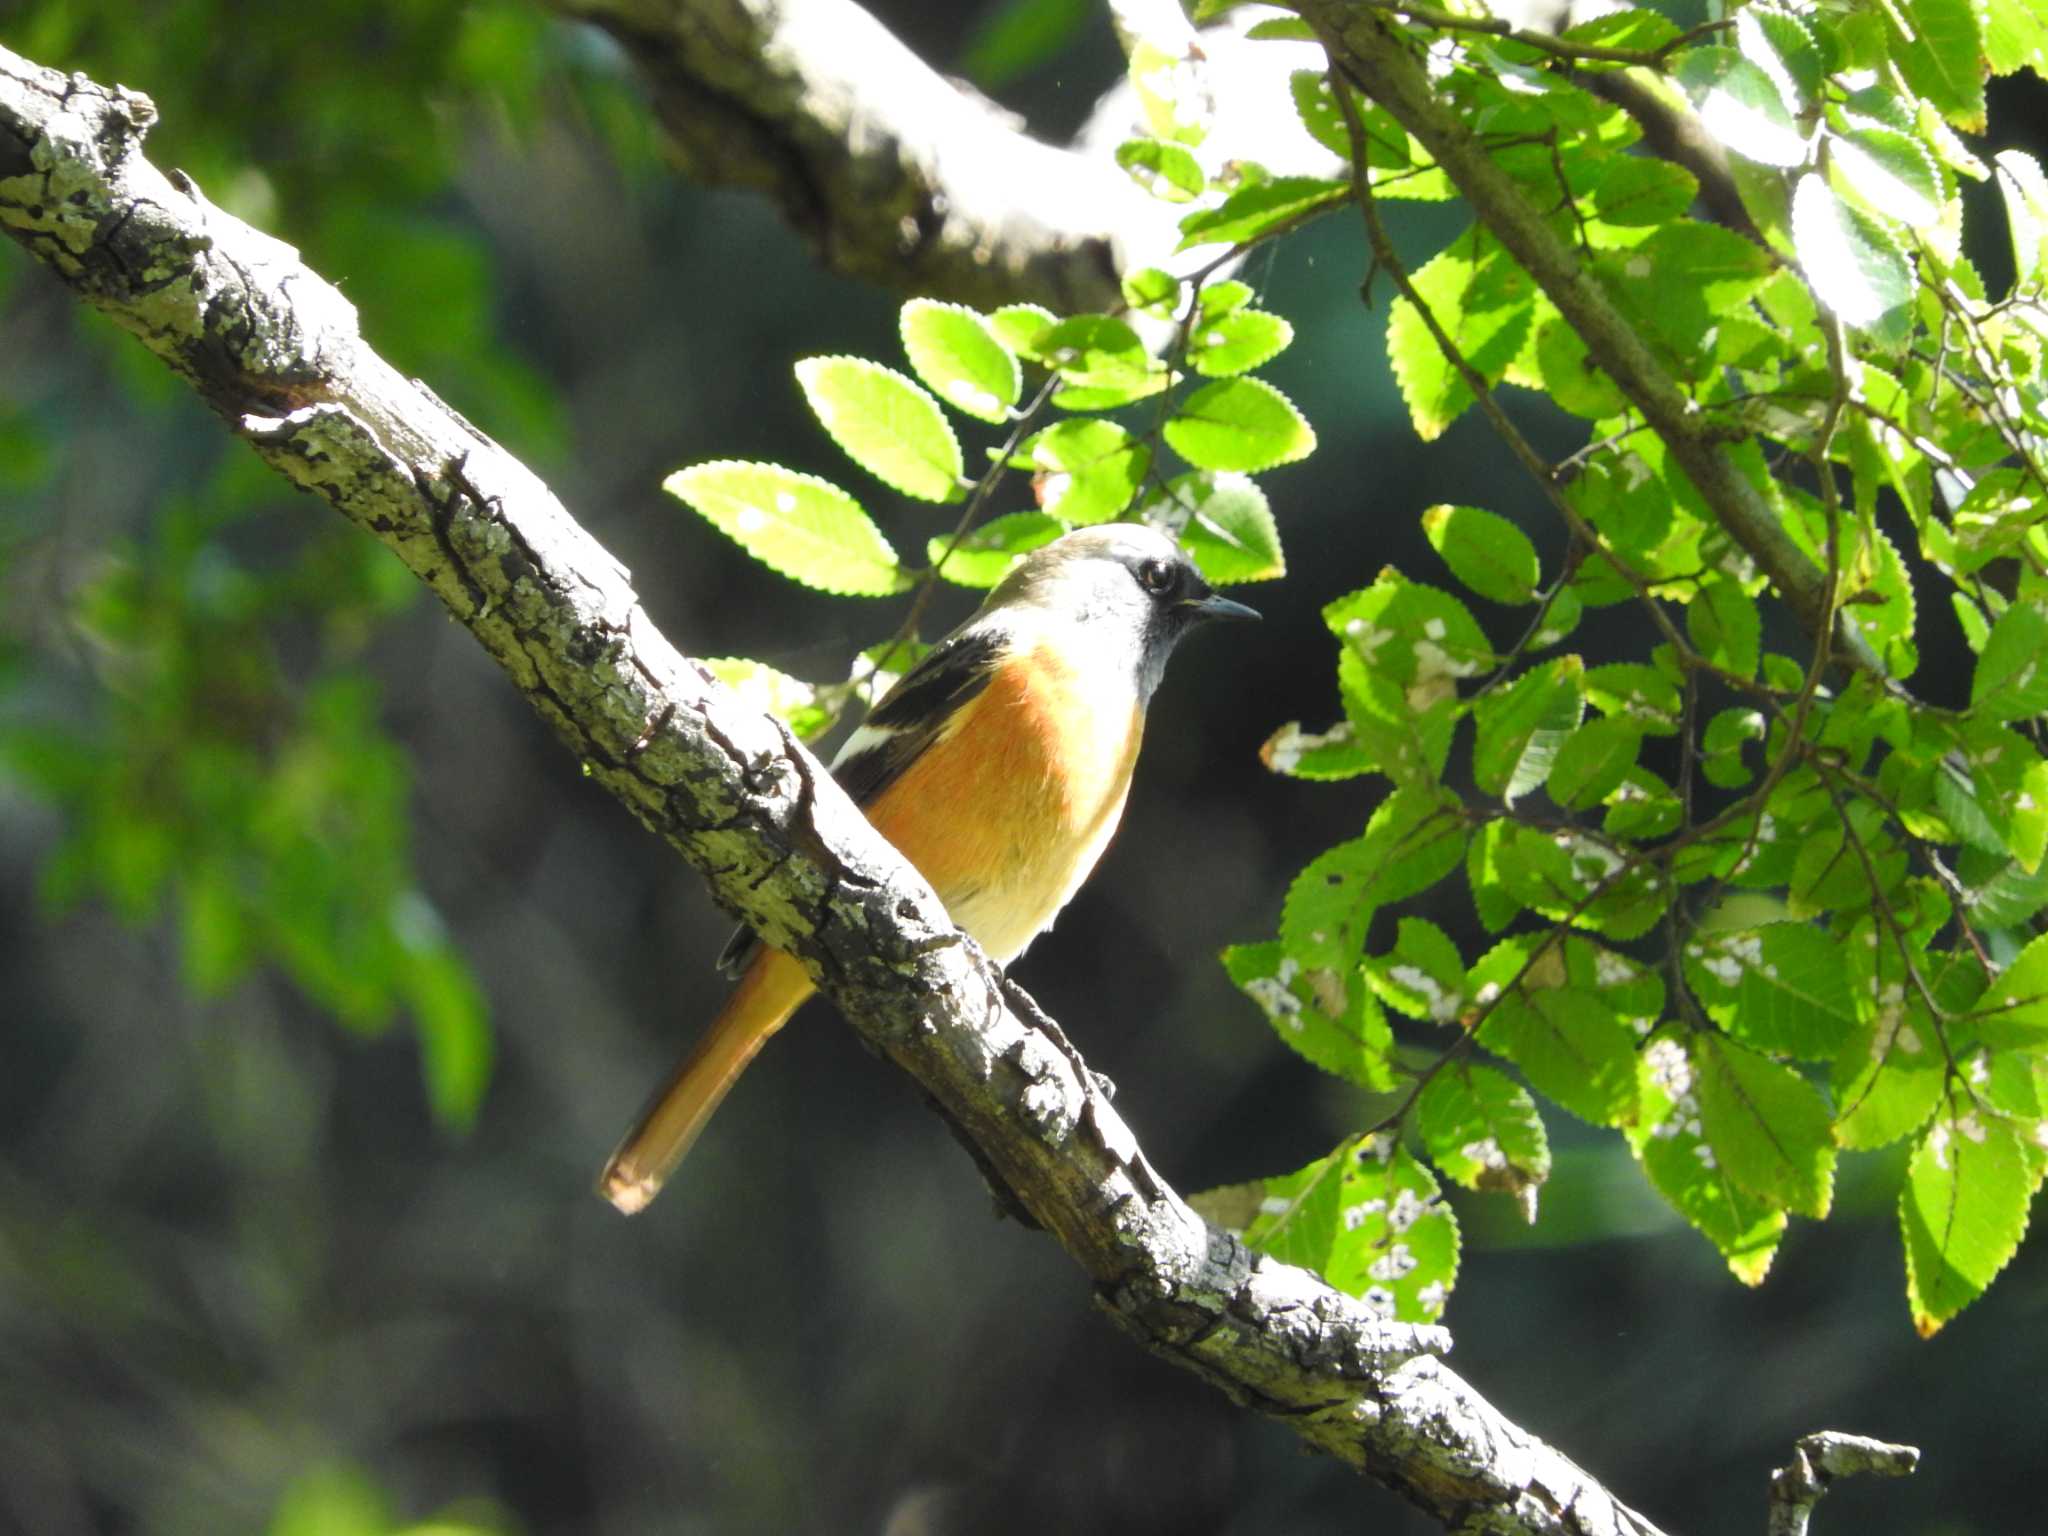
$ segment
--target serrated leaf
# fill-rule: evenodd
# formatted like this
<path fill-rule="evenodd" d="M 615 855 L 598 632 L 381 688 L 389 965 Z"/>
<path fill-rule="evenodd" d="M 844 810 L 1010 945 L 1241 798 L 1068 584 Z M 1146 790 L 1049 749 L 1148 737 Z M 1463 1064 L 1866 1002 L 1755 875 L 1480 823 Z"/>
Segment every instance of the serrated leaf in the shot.
<path fill-rule="evenodd" d="M 1957 126 L 1973 133 L 1984 129 L 1985 99 L 1981 61 L 1983 42 L 1976 0 L 1893 0 L 1881 9 L 1890 39 L 1890 56 L 1911 88 Z"/>
<path fill-rule="evenodd" d="M 1459 1239 L 1456 1223 L 1433 1176 L 1388 1134 L 1353 1143 L 1295 1173 L 1267 1180 L 1259 1215 L 1243 1233 L 1246 1244 L 1279 1260 L 1320 1273 L 1331 1285 L 1360 1298 L 1382 1316 L 1420 1323 L 1439 1318 L 1457 1270 Z"/>
<path fill-rule="evenodd" d="M 1584 709 L 1584 664 L 1576 655 L 1563 657 L 1531 669 L 1506 688 L 1481 697 L 1475 706 L 1476 734 L 1472 762 L 1474 781 L 1483 792 L 1498 795 L 1508 804 L 1543 783 L 1570 733 L 1579 725 Z"/>
<path fill-rule="evenodd" d="M 1865 128 L 1829 139 L 1828 169 L 1835 183 L 1871 211 L 1918 229 L 1930 228 L 1940 220 L 1943 202 L 1941 181 L 1933 159 L 1915 137 L 1883 128 Z"/>
<path fill-rule="evenodd" d="M 1772 79 L 1787 110 L 1795 119 L 1820 95 L 1825 70 L 1816 41 L 1805 20 L 1790 11 L 1754 4 L 1742 8 L 1735 17 L 1735 34 L 1739 51 Z"/>
<path fill-rule="evenodd" d="M 1754 678 L 1761 658 L 1762 622 L 1756 603 L 1738 583 L 1717 572 L 1703 578 L 1686 610 L 1687 629 L 1694 646 L 1708 661 L 1744 679 Z"/>
<path fill-rule="evenodd" d="M 1589 46 L 1635 49 L 1650 52 L 1662 49 L 1680 36 L 1679 28 L 1667 17 L 1653 9 L 1636 8 L 1611 11 L 1571 26 L 1561 34 L 1563 41 Z M 1584 67 L 1603 68 L 1602 61 L 1588 61 Z"/>
<path fill-rule="evenodd" d="M 1593 265 L 1596 275 L 1630 314 L 1688 377 L 1703 376 L 1714 368 L 1713 337 L 1720 318 L 1753 298 L 1770 274 L 1773 262 L 1766 251 L 1732 231 L 1695 220 L 1682 219 L 1660 225 L 1640 242 L 1619 250 L 1602 252 Z"/>
<path fill-rule="evenodd" d="M 993 588 L 1022 556 L 1055 540 L 1068 530 L 1066 523 L 1043 512 L 1021 511 L 1000 516 L 965 533 L 956 544 L 950 535 L 933 537 L 927 543 L 927 559 L 944 579 L 960 586 L 978 589 Z"/>
<path fill-rule="evenodd" d="M 1836 1106 L 1835 1140 L 1845 1148 L 1864 1150 L 1888 1145 L 1925 1124 L 1938 1103 L 1946 1072 L 1934 1022 L 1917 995 L 1910 996 L 1902 980 L 1881 982 L 1870 1022 L 1860 1025 L 1831 1064 L 1830 1073 Z"/>
<path fill-rule="evenodd" d="M 1324 851 L 1291 883 L 1283 907 L 1280 932 L 1287 954 L 1307 968 L 1337 974 L 1340 986 L 1349 986 L 1374 912 L 1435 885 L 1456 866 L 1463 853 L 1464 825 L 1455 803 L 1421 791 L 1400 790 L 1383 801 L 1370 820 L 1365 835 Z"/>
<path fill-rule="evenodd" d="M 1124 301 L 1131 309 L 1141 311 L 1162 319 L 1170 318 L 1177 312 L 1183 287 L 1182 280 L 1162 268 L 1145 267 L 1123 273 L 1120 283 Z"/>
<path fill-rule="evenodd" d="M 1914 286 L 1911 264 L 1888 232 L 1866 215 L 1842 202 L 1821 176 L 1810 173 L 1801 177 L 1793 193 L 1792 232 L 1797 257 L 1816 296 L 1846 324 L 1863 328 L 1877 326 L 1913 298 Z"/>
<path fill-rule="evenodd" d="M 1588 811 L 1605 800 L 1623 781 L 1634 766 L 1642 743 L 1642 731 L 1627 720 L 1608 717 L 1582 722 L 1558 750 L 1546 782 L 1547 793 L 1561 806 L 1572 811 Z"/>
<path fill-rule="evenodd" d="M 1720 1165 L 1738 1186 L 1772 1203 L 1818 1220 L 1825 1217 L 1831 1203 L 1835 1157 L 1828 1110 L 1813 1087 L 1797 1072 L 1729 1039 L 1696 1036 L 1693 1064 L 1703 1137 Z"/>
<path fill-rule="evenodd" d="M 1906 1258 L 1908 1298 L 1916 1330 L 1925 1338 L 1981 1295 L 2014 1254 L 2026 1229 L 2031 1198 L 2039 1181 L 2009 1121 L 1954 1100 L 1917 1143 L 1901 1192 L 1900 1219 Z"/>
<path fill-rule="evenodd" d="M 2014 258 L 2016 284 L 2031 281 L 2048 263 L 2048 181 L 2038 161 L 2023 151 L 2008 149 L 1994 155 L 1994 170 L 2005 208 Z"/>
<path fill-rule="evenodd" d="M 899 328 L 906 355 L 914 371 L 938 397 L 970 416 L 998 425 L 1006 423 L 1021 394 L 1021 372 L 1016 358 L 983 317 L 965 306 L 915 298 L 904 305 L 899 318 Z"/>
<path fill-rule="evenodd" d="M 1081 315 L 1060 322 L 1036 336 L 1034 344 L 1041 359 L 1058 371 L 1063 385 L 1052 399 L 1059 408 L 1079 411 L 1111 409 L 1159 392 L 1170 382 L 1167 369 L 1149 354 L 1136 332 L 1123 320 L 1103 315 Z"/>
<path fill-rule="evenodd" d="M 1562 409 L 1592 421 L 1612 417 L 1624 408 L 1625 398 L 1606 372 L 1592 359 L 1581 335 L 1559 314 L 1550 314 L 1538 325 L 1535 339 L 1536 363 L 1541 388 Z"/>
<path fill-rule="evenodd" d="M 715 460 L 667 476 L 662 485 L 772 569 L 806 585 L 835 594 L 880 596 L 902 591 L 911 584 L 892 549 L 858 503 L 844 491 L 819 478 L 768 464 Z"/>
<path fill-rule="evenodd" d="M 1492 239 L 1474 228 L 1410 275 L 1413 288 L 1468 363 L 1489 383 L 1498 382 L 1523 348 L 1534 320 L 1534 285 L 1525 273 Z M 1390 306 L 1387 333 L 1388 356 L 1418 434 L 1427 442 L 1436 438 L 1473 402 L 1471 392 L 1436 343 L 1420 311 L 1403 296 Z"/>
<path fill-rule="evenodd" d="M 1036 472 L 1034 482 L 1042 510 L 1072 524 L 1091 524 L 1115 518 L 1129 507 L 1151 464 L 1151 450 L 1117 423 L 1094 416 L 1059 422 L 1034 435 L 1021 448 Z"/>
<path fill-rule="evenodd" d="M 1374 770 L 1375 760 L 1359 746 L 1349 720 L 1340 720 L 1323 733 L 1306 732 L 1298 722 L 1288 722 L 1273 733 L 1259 749 L 1261 762 L 1271 773 L 1312 781 L 1333 781 L 1354 777 Z"/>
<path fill-rule="evenodd" d="M 1675 75 L 1696 108 L 1702 124 L 1715 139 L 1733 153 L 1760 164 L 1790 168 L 1805 162 L 1806 143 L 1771 76 L 1732 47 L 1699 47 L 1684 52 Z"/>
<path fill-rule="evenodd" d="M 1362 984 L 1333 972 L 1304 966 L 1277 942 L 1229 947 L 1221 956 L 1231 981 L 1258 1006 L 1282 1041 L 1316 1067 L 1373 1091 L 1385 1091 L 1395 1084 L 1390 1059 L 1394 1039 L 1381 1009 Z"/>
<path fill-rule="evenodd" d="M 1193 467 L 1210 470 L 1256 472 L 1305 458 L 1317 442 L 1311 426 L 1287 397 L 1263 380 L 1232 378 L 1205 385 L 1191 393 L 1168 418 L 1162 430 L 1168 444 Z"/>
<path fill-rule="evenodd" d="M 1236 474 L 1198 472 L 1176 477 L 1167 487 L 1166 505 L 1179 523 L 1179 539 L 1212 586 L 1276 579 L 1287 573 L 1276 523 L 1265 495 L 1254 481 Z"/>
<path fill-rule="evenodd" d="M 1589 669 L 1585 676 L 1588 700 L 1605 715 L 1627 721 L 1644 734 L 1677 735 L 1681 716 L 1681 700 L 1677 685 L 1656 669 L 1639 663 L 1612 663 Z"/>
<path fill-rule="evenodd" d="M 1456 697 L 1456 680 L 1474 676 L 1493 665 L 1493 652 L 1485 634 L 1464 604 L 1451 594 L 1388 570 L 1369 588 L 1341 597 L 1324 608 L 1324 623 L 1378 678 L 1401 687 L 1411 708 L 1419 711 L 1442 699 Z"/>
<path fill-rule="evenodd" d="M 1186 203 L 1201 195 L 1207 184 L 1207 177 L 1195 155 L 1183 145 L 1160 139 L 1141 138 L 1126 141 L 1118 146 L 1115 156 L 1118 165 L 1149 193 L 1167 202 Z"/>
<path fill-rule="evenodd" d="M 1479 1043 L 1517 1065 L 1536 1088 L 1571 1113 L 1594 1124 L 1611 1125 L 1624 1121 L 1634 1112 L 1636 1035 L 1603 1000 L 1573 985 L 1540 986 L 1527 979 L 1515 992 L 1501 999 L 1480 1029 Z M 1475 968 L 1471 979 L 1478 984 L 1482 968 Z"/>
<path fill-rule="evenodd" d="M 808 402 L 829 435 L 860 466 L 902 494 L 942 503 L 963 497 L 963 463 L 959 444 L 936 401 L 919 385 L 881 365 L 854 357 L 815 357 L 800 361 L 794 370 Z"/>
<path fill-rule="evenodd" d="M 1456 1023 L 1465 1008 L 1465 967 L 1456 945 L 1438 926 L 1424 919 L 1404 917 L 1399 920 L 1394 949 L 1386 955 L 1367 958 L 1364 970 L 1366 979 L 1385 1004 L 1408 1016 L 1438 1023 Z"/>
<path fill-rule="evenodd" d="M 1227 377 L 1245 373 L 1264 364 L 1289 345 L 1293 337 L 1293 327 L 1280 316 L 1254 309 L 1240 309 L 1194 327 L 1187 346 L 1187 360 L 1197 373 L 1211 377 Z"/>
<path fill-rule="evenodd" d="M 1698 181 L 1688 170 L 1664 160 L 1635 156 L 1615 156 L 1604 168 L 1591 193 L 1595 218 L 1618 227 L 1632 228 L 1657 225 L 1683 214 L 1698 197 Z"/>
<path fill-rule="evenodd" d="M 1697 934 L 1685 948 L 1684 963 L 1687 978 L 1708 1016 L 1735 1036 L 1759 1048 L 1811 1060 L 1833 1058 L 1858 1024 L 1856 1007 L 1838 941 L 1816 927 L 1801 923 L 1770 923 L 1756 927 Z"/>
<path fill-rule="evenodd" d="M 820 703 L 818 688 L 764 663 L 742 657 L 704 659 L 701 664 L 723 684 L 752 706 L 785 721 L 799 738 L 808 742 L 824 734 L 836 721 L 837 713 Z"/>
<path fill-rule="evenodd" d="M 1416 1103 L 1416 1129 L 1432 1161 L 1454 1182 L 1477 1191 L 1506 1193 L 1520 1200 L 1533 1220 L 1535 1192 L 1550 1174 L 1551 1158 L 1544 1126 L 1534 1101 L 1526 1091 L 1503 1074 L 1481 1063 L 1455 1061 L 1437 1072 L 1423 1088 Z"/>
<path fill-rule="evenodd" d="M 1178 251 L 1211 244 L 1241 245 L 1256 241 L 1348 199 L 1350 192 L 1348 181 L 1306 176 L 1277 177 L 1232 192 L 1219 206 L 1189 214 L 1181 222 L 1182 237 Z"/>
<path fill-rule="evenodd" d="M 2048 78 L 2048 16 L 2034 0 L 1988 0 L 1985 17 L 1984 54 L 1993 74 L 2009 74 L 2025 66 L 2038 74 Z"/>
<path fill-rule="evenodd" d="M 2048 710 L 2048 609 L 2034 602 L 2020 602 L 2009 607 L 1994 624 L 1977 661 L 1972 679 L 1971 706 L 1993 720 L 2007 721 L 2029 717 Z"/>
<path fill-rule="evenodd" d="M 1013 304 L 997 308 L 988 317 L 990 329 L 1000 342 L 1017 356 L 1038 361 L 1043 360 L 1038 341 L 1060 321 L 1050 310 L 1036 304 Z"/>
<path fill-rule="evenodd" d="M 1439 504 L 1423 513 L 1422 525 L 1427 539 L 1462 583 L 1480 595 L 1504 604 L 1521 604 L 1534 600 L 1541 573 L 1536 550 L 1524 532 L 1509 520 L 1482 508 Z"/>
<path fill-rule="evenodd" d="M 1640 1115 L 1627 1137 L 1652 1186 L 1697 1230 L 1714 1243 L 1738 1281 L 1753 1286 L 1765 1279 L 1787 1224 L 1785 1210 L 1738 1187 L 1729 1178 L 1702 1132 L 1693 1066 L 1681 1035 L 1668 1032 L 1651 1041 L 1639 1058 Z"/>
<path fill-rule="evenodd" d="M 2031 940 L 2006 966 L 1978 1003 L 1974 1026 L 1979 1038 L 1995 1046 L 2029 1049 L 2048 1044 L 2048 935 Z"/>

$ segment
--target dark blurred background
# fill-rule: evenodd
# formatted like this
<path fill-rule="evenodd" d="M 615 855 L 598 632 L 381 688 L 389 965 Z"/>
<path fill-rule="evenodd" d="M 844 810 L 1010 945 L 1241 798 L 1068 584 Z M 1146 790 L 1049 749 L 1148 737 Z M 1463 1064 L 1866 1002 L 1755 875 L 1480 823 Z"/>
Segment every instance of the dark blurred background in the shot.
<path fill-rule="evenodd" d="M 1085 1283 L 1049 1241 L 996 1219 L 970 1165 L 907 1085 L 817 1005 L 762 1058 L 660 1204 L 629 1224 L 589 1194 L 613 1138 L 722 994 L 710 963 L 727 930 L 696 877 L 593 787 L 476 648 L 380 551 L 271 479 L 155 364 L 8 247 L 0 261 L 0 1093 L 0 1531 L 365 1534 L 429 1519 L 525 1533 L 1292 1533 L 1431 1530 L 1403 1505 L 1129 1345 L 1092 1315 Z M 632 573 L 652 614 L 686 651 L 753 656 L 822 680 L 897 623 L 900 606 L 830 600 L 780 582 L 657 490 L 665 472 L 705 457 L 757 457 L 853 479 L 809 419 L 788 372 L 798 356 L 846 351 L 896 361 L 895 296 L 826 276 L 762 204 L 671 177 L 626 66 L 601 37 L 513 5 L 0 0 L 0 44 L 151 93 L 165 111 L 150 153 L 295 246 L 359 306 L 370 339 L 528 461 Z M 1158 1166 L 1186 1190 L 1299 1167 L 1362 1122 L 1367 1107 L 1283 1049 L 1213 958 L 1222 944 L 1271 936 L 1285 882 L 1318 850 L 1361 829 L 1379 789 L 1271 778 L 1254 751 L 1276 725 L 1334 718 L 1333 650 L 1317 610 L 1387 565 L 1441 580 L 1416 518 L 1433 501 L 1476 501 L 1524 521 L 1555 568 L 1559 533 L 1476 419 L 1418 447 L 1391 386 L 1355 223 L 1332 220 L 1256 259 L 1247 274 L 1298 332 L 1271 374 L 1320 428 L 1313 460 L 1267 477 L 1293 574 L 1245 596 L 1267 612 L 1263 628 L 1193 641 L 1158 700 L 1128 819 L 1101 872 L 1018 973 L 1106 1073 Z M 1915 1340 L 1904 1307 L 1891 1155 L 1848 1159 L 1833 1220 L 1794 1226 L 1767 1285 L 1748 1292 L 1644 1185 L 1619 1139 L 1554 1116 L 1558 1166 L 1537 1225 L 1460 1194 L 1466 1253 L 1449 1314 L 1459 1371 L 1673 1532 L 1760 1531 L 1766 1475 L 1800 1432 L 1834 1426 L 1919 1444 L 1925 1468 L 1905 1485 L 1846 1486 L 1819 1513 L 1821 1531 L 2038 1531 L 2048 1266 L 2039 1243 L 1933 1343 Z M 1003 54 L 997 7 L 878 6 L 928 60 L 974 73 L 1049 138 L 1071 133 L 1121 66 L 1106 20 L 1083 0 L 1032 7 L 1055 51 Z M 395 980 L 279 933 L 295 911 L 341 912 Z M 2043 134 L 2039 81 L 1994 93 L 1992 149 Z M 1402 238 L 1419 259 L 1456 230 L 1454 211 L 1402 207 Z M 939 525 L 930 512 L 871 499 L 891 537 L 911 549 Z M 282 885 L 248 871 L 272 844 L 298 861 Z M 1525 415 L 1554 451 L 1577 442 L 1540 404 Z M 1628 642 L 1625 611 L 1584 632 L 1588 649 Z M 1455 884 L 1429 913 L 1474 940 Z"/>

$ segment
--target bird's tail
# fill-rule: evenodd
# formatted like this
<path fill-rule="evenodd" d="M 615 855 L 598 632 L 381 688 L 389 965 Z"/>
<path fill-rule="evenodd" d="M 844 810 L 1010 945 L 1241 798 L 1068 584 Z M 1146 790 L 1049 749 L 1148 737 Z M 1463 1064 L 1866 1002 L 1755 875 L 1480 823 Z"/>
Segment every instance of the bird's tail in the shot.
<path fill-rule="evenodd" d="M 748 968 L 728 1002 L 657 1094 L 610 1158 L 598 1182 L 599 1192 L 623 1213 L 636 1214 L 655 1197 L 753 1057 L 815 989 L 799 964 L 785 953 L 763 947 Z"/>

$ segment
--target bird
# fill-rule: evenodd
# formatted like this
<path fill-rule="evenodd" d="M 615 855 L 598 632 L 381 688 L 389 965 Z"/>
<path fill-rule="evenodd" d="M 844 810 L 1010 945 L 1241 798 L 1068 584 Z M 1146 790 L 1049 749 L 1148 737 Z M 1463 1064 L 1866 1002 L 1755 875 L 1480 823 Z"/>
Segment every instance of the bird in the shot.
<path fill-rule="evenodd" d="M 1255 609 L 1216 594 L 1177 539 L 1147 524 L 1124 522 L 1083 526 L 1021 557 L 970 618 L 940 640 L 891 687 L 835 757 L 831 772 L 879 830 L 931 884 L 953 921 L 1004 967 L 1049 926 L 1095 867 L 1119 823 L 1138 754 L 1146 709 L 1179 640 L 1205 621 L 1258 619 Z M 740 978 L 730 998 L 615 1150 L 598 1179 L 599 1194 L 629 1216 L 652 1201 L 750 1061 L 816 989 L 799 962 L 741 929 L 721 957 L 721 967 Z"/>

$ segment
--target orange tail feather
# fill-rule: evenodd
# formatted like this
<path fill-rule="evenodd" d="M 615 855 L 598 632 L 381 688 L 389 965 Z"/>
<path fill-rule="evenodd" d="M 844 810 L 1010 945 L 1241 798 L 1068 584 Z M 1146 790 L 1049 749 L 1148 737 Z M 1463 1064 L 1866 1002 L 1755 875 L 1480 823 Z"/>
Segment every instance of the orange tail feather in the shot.
<path fill-rule="evenodd" d="M 651 1202 L 757 1052 L 815 990 L 797 961 L 778 951 L 764 948 L 747 970 L 730 999 L 612 1154 L 598 1182 L 599 1192 L 623 1213 L 634 1214 Z"/>

